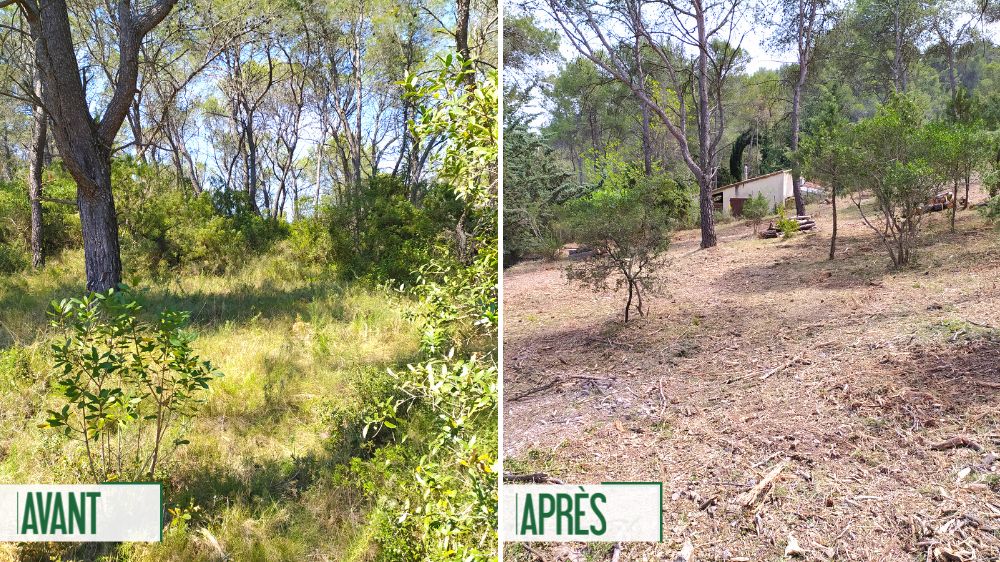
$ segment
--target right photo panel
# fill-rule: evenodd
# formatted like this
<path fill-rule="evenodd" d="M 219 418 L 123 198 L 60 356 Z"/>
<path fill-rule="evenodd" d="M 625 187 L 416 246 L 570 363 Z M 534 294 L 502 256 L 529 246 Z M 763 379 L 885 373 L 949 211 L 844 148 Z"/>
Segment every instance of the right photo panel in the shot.
<path fill-rule="evenodd" d="M 505 5 L 503 63 L 503 484 L 501 494 L 502 561 L 664 561 L 839 560 L 953 562 L 1000 559 L 1000 121 L 1000 5 L 990 0 L 513 0 Z"/>

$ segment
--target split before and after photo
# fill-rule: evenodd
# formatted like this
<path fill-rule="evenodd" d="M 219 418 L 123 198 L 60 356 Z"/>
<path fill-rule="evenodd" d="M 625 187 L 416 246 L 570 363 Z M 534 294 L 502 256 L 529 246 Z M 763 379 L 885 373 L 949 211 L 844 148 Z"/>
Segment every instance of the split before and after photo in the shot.
<path fill-rule="evenodd" d="M 156 0 L 0 0 L 0 561 L 737 562 L 784 561 L 1000 562 L 1000 5 L 991 0 Z"/>

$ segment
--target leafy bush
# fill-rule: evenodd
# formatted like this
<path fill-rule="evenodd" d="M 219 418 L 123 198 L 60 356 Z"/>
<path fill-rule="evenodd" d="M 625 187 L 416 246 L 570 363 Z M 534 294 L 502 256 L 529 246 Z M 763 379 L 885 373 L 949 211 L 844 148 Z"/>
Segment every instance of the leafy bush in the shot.
<path fill-rule="evenodd" d="M 552 250 L 552 222 L 555 218 L 555 206 L 579 194 L 580 187 L 570 182 L 570 174 L 559 165 L 554 151 L 537 132 L 531 131 L 525 124 L 517 123 L 504 128 L 504 206 L 503 210 L 504 230 L 504 267 L 514 264 L 527 254 L 538 253 L 549 255 Z"/>
<path fill-rule="evenodd" d="M 329 229 L 329 225 L 319 218 L 315 217 L 308 217 L 297 220 L 291 224 L 288 242 L 293 258 L 301 264 L 324 264 L 332 252 L 332 237 Z"/>
<path fill-rule="evenodd" d="M 0 275 L 6 275 L 16 273 L 27 267 L 30 262 L 27 254 L 21 248 L 0 242 Z"/>
<path fill-rule="evenodd" d="M 628 294 L 623 319 L 628 322 L 634 299 L 636 311 L 644 315 L 642 291 L 650 286 L 658 255 L 669 245 L 670 230 L 679 215 L 677 205 L 686 199 L 677 197 L 666 191 L 656 182 L 638 182 L 626 188 L 605 188 L 567 204 L 564 209 L 564 222 L 576 241 L 597 251 L 597 255 L 592 259 L 569 266 L 568 271 L 569 277 L 594 288 L 603 289 L 614 279 L 616 288 L 627 287 Z"/>
<path fill-rule="evenodd" d="M 923 111 L 912 99 L 897 93 L 871 117 L 860 122 L 853 128 L 851 152 L 857 157 L 857 162 L 850 167 L 851 180 L 858 190 L 868 190 L 875 199 L 876 211 L 873 215 L 865 209 L 859 192 L 851 196 L 864 221 L 879 237 L 887 251 L 894 266 L 899 267 L 909 263 L 920 232 L 924 207 L 929 199 L 943 183 L 943 173 L 933 165 L 932 150 L 938 141 L 933 128 L 928 128 L 924 122 Z"/>
<path fill-rule="evenodd" d="M 453 228 L 461 212 L 461 207 L 443 186 L 432 186 L 419 205 L 410 200 L 410 190 L 400 178 L 387 175 L 376 175 L 350 190 L 338 205 L 328 201 L 322 205 L 317 220 L 326 226 L 325 236 L 316 231 L 300 234 L 300 242 L 306 235 L 318 244 L 329 248 L 328 257 L 345 276 L 368 278 L 379 282 L 392 281 L 408 285 L 416 281 L 415 269 L 430 259 L 430 250 L 439 234 Z M 299 244 L 299 252 L 303 253 L 304 247 Z"/>
<path fill-rule="evenodd" d="M 982 184 L 991 198 L 995 197 L 996 195 L 1000 194 L 1000 168 L 992 167 L 983 172 L 981 179 Z"/>
<path fill-rule="evenodd" d="M 287 235 L 288 224 L 257 216 L 247 203 L 245 195 L 220 190 L 198 195 L 187 185 L 177 183 L 172 172 L 156 165 L 144 164 L 127 158 L 114 161 L 113 176 L 122 235 L 123 262 L 136 270 L 162 276 L 172 271 L 187 271 L 199 273 L 221 273 L 237 268 L 248 261 L 249 257 L 266 251 L 274 241 Z"/>
<path fill-rule="evenodd" d="M 791 238 L 795 233 L 799 231 L 799 223 L 793 219 L 787 218 L 786 212 L 784 207 L 780 207 L 778 212 L 779 216 L 776 225 L 776 229 L 782 232 L 784 238 Z"/>
<path fill-rule="evenodd" d="M 498 411 L 497 367 L 493 362 L 480 360 L 475 354 L 465 360 L 448 355 L 419 365 L 410 365 L 407 372 L 391 372 L 401 396 L 383 402 L 373 414 L 366 428 L 366 433 L 395 429 L 423 411 L 434 413 L 423 417 L 429 437 L 422 455 L 417 459 L 412 483 L 403 485 L 412 488 L 413 497 L 426 498 L 423 502 L 403 511 L 398 522 L 408 524 L 412 531 L 423 538 L 424 554 L 435 560 L 484 560 L 493 556 L 494 540 L 488 531 L 498 527 L 497 507 L 490 499 L 496 499 L 498 480 L 493 452 L 498 449 L 494 428 Z M 450 459 L 460 462 L 458 466 L 440 463 Z M 482 441 L 483 436 L 491 436 L 492 440 Z"/>
<path fill-rule="evenodd" d="M 4 350 L 0 350 L 0 391 L 7 390 L 15 387 L 22 382 L 27 381 L 31 378 L 31 368 L 28 354 L 25 348 L 14 344 L 11 348 Z"/>
<path fill-rule="evenodd" d="M 391 281 L 408 285 L 417 281 L 416 268 L 430 259 L 430 250 L 440 235 L 454 228 L 462 211 L 462 206 L 446 186 L 431 185 L 418 204 L 411 201 L 410 188 L 399 178 L 387 175 L 378 175 L 349 190 L 342 201 L 336 204 L 330 200 L 321 205 L 317 216 L 293 227 L 293 246 L 295 254 L 302 260 L 330 260 L 344 276 L 366 278 L 379 282 Z"/>
<path fill-rule="evenodd" d="M 0 182 L 0 232 L 0 275 L 15 273 L 30 265 L 31 208 L 29 203 L 27 187 L 22 181 Z M 82 246 L 78 214 L 74 205 L 63 202 L 46 201 L 42 203 L 42 249 L 45 256 L 57 256 L 63 249 Z M 75 201 L 76 185 L 58 163 L 45 170 L 45 195 L 61 201 Z"/>
<path fill-rule="evenodd" d="M 30 220 L 30 213 L 27 202 L 26 191 L 22 184 L 0 182 L 0 215 L 3 219 L 0 223 L 0 274 L 10 274 L 18 272 L 27 266 L 29 261 L 26 251 L 28 247 L 27 239 Z"/>
<path fill-rule="evenodd" d="M 756 233 L 762 221 L 769 213 L 771 205 L 769 201 L 764 197 L 762 193 L 759 193 L 745 201 L 742 210 L 742 215 L 745 220 L 753 226 L 754 233 Z"/>
<path fill-rule="evenodd" d="M 984 204 L 978 208 L 979 211 L 983 216 L 985 218 L 991 222 L 996 222 L 1000 221 L 1000 196 L 993 196 Z"/>
<path fill-rule="evenodd" d="M 86 452 L 87 473 L 94 482 L 140 480 L 155 477 L 164 460 L 176 447 L 186 443 L 175 431 L 176 426 L 195 413 L 210 380 L 217 375 L 210 363 L 199 360 L 190 347 L 195 335 L 185 330 L 189 313 L 169 310 L 160 313 L 155 324 L 139 319 L 142 308 L 127 291 L 112 290 L 52 303 L 50 314 L 53 326 L 65 330 L 67 337 L 51 346 L 60 395 L 65 402 L 61 409 L 50 410 L 46 424 L 82 444 Z"/>
<path fill-rule="evenodd" d="M 454 196 L 461 210 L 451 228 L 452 236 L 440 236 L 418 271 L 414 292 L 420 299 L 424 361 L 392 375 L 396 390 L 370 413 L 366 435 L 390 435 L 397 443 L 378 449 L 368 465 L 375 481 L 370 486 L 371 494 L 394 515 L 395 525 L 381 527 L 378 538 L 384 560 L 417 559 L 430 560 L 495 561 L 497 557 L 498 480 L 496 471 L 498 444 L 497 366 L 498 256 L 497 186 L 498 172 L 497 72 L 478 78 L 471 64 L 448 56 L 436 76 L 411 75 L 406 83 L 407 95 L 420 103 L 423 119 L 412 126 L 420 139 L 439 135 L 447 140 L 438 161 L 438 177 Z"/>

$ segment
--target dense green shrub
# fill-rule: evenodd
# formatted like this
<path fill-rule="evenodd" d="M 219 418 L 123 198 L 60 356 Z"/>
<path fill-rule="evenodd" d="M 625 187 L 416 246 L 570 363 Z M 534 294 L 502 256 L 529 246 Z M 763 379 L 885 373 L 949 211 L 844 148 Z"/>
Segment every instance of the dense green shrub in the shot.
<path fill-rule="evenodd" d="M 1000 196 L 993 196 L 984 204 L 978 208 L 983 217 L 992 222 L 1000 222 Z"/>
<path fill-rule="evenodd" d="M 296 244 L 297 252 L 305 258 L 319 258 L 318 249 L 328 249 L 328 257 L 344 276 L 369 278 L 378 281 L 392 281 L 409 285 L 417 280 L 416 270 L 430 259 L 430 250 L 441 233 L 453 229 L 461 213 L 461 206 L 444 186 L 431 186 L 428 192 L 418 204 L 410 200 L 410 190 L 399 178 L 386 175 L 376 175 L 350 190 L 342 202 L 335 204 L 329 201 L 321 207 L 317 220 L 325 226 L 326 233 L 322 235 L 312 226 L 302 227 Z M 317 249 L 306 249 L 306 239 L 317 244 Z"/>
<path fill-rule="evenodd" d="M 504 267 L 512 265 L 528 254 L 549 255 L 558 244 L 551 230 L 557 205 L 579 194 L 581 187 L 570 181 L 570 173 L 562 169 L 553 150 L 537 132 L 532 131 L 525 124 L 515 123 L 505 128 L 504 139 L 504 205 L 503 210 L 504 232 Z"/>
<path fill-rule="evenodd" d="M 123 262 L 136 271 L 162 276 L 171 271 L 220 273 L 234 269 L 246 263 L 249 257 L 263 253 L 277 240 L 287 235 L 288 225 L 282 221 L 272 220 L 256 215 L 243 195 L 221 190 L 196 195 L 189 185 L 177 182 L 171 171 L 161 167 L 123 158 L 114 162 L 112 179 L 116 192 L 116 200 L 122 232 Z"/>
<path fill-rule="evenodd" d="M 30 261 L 27 253 L 22 249 L 15 245 L 11 245 L 0 242 L 0 275 L 12 274 L 21 271 L 29 265 Z"/>
<path fill-rule="evenodd" d="M 0 222 L 0 274 L 11 274 L 19 271 L 30 263 L 27 252 L 28 245 L 27 240 L 30 217 L 27 201 L 25 188 L 19 184 L 0 182 L 0 217 L 4 218 Z"/>
<path fill-rule="evenodd" d="M 66 171 L 58 161 L 44 170 L 44 198 L 42 204 L 42 252 L 47 257 L 57 256 L 65 249 L 82 247 L 82 238 L 77 210 L 74 203 L 76 199 L 76 185 Z M 4 220 L 0 222 L 0 274 L 12 272 L 28 266 L 31 262 L 30 252 L 31 212 L 27 188 L 23 181 L 0 183 L 0 215 Z"/>

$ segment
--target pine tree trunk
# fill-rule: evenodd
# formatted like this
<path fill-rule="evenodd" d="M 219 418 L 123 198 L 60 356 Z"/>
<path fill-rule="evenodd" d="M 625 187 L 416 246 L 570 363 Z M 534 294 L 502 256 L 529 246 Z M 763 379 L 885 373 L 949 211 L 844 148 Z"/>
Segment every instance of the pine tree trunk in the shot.
<path fill-rule="evenodd" d="M 110 158 L 106 166 L 96 174 L 98 185 L 96 190 L 78 189 L 77 200 L 80 214 L 83 237 L 87 287 L 88 291 L 103 292 L 120 284 L 122 268 L 120 258 L 117 217 L 111 189 Z"/>
<path fill-rule="evenodd" d="M 799 77 L 794 87 L 791 117 L 792 140 L 791 149 L 793 152 L 798 150 L 800 135 L 799 129 L 800 125 L 801 91 L 805 82 L 806 72 L 806 67 L 800 61 Z M 806 214 L 804 202 L 801 189 L 802 179 L 797 167 L 793 171 L 793 194 L 797 215 L 802 216 Z"/>
<path fill-rule="evenodd" d="M 699 179 L 699 197 L 700 219 L 701 241 L 701 248 L 707 248 L 717 246 L 717 239 L 714 226 L 714 208 L 712 200 L 711 186 L 708 177 L 704 175 Z"/>
<path fill-rule="evenodd" d="M 701 48 L 699 52 L 697 64 L 697 79 L 699 122 L 698 130 L 699 142 L 698 166 L 701 172 L 698 176 L 699 186 L 701 226 L 701 249 L 717 246 L 717 240 L 714 227 L 714 208 L 712 202 L 712 181 L 715 177 L 710 175 L 712 162 L 710 151 L 709 129 L 710 117 L 708 63 L 708 56 L 706 48 Z M 696 10 L 696 19 L 699 45 L 708 46 L 707 30 L 704 11 Z"/>
<path fill-rule="evenodd" d="M 43 223 L 41 199 L 42 195 L 42 172 L 44 165 L 47 131 L 47 117 L 43 108 L 39 105 L 35 105 L 33 109 L 33 130 L 30 148 L 29 175 L 28 187 L 31 210 L 31 222 L 30 239 L 32 255 L 32 264 L 34 268 L 38 269 L 44 266 L 45 258 L 43 250 Z M 34 81 L 35 95 L 41 99 L 41 81 L 36 72 L 36 77 Z"/>

